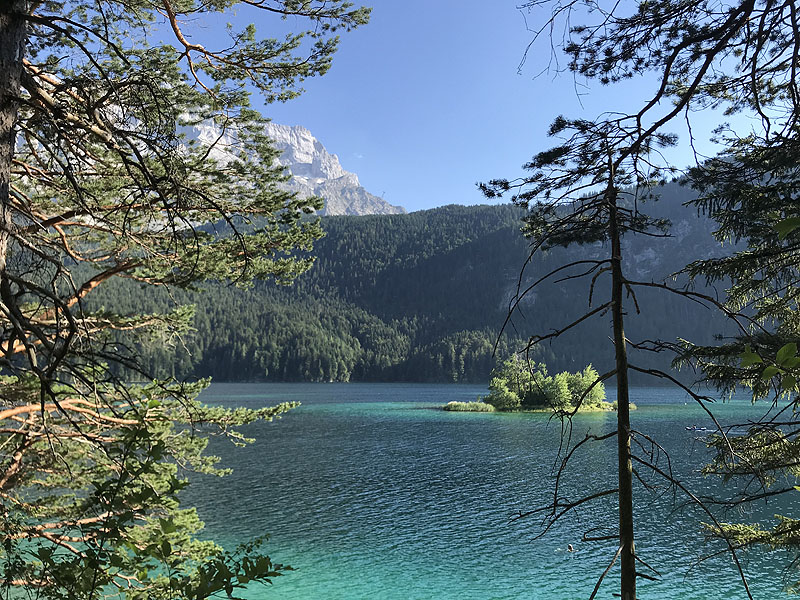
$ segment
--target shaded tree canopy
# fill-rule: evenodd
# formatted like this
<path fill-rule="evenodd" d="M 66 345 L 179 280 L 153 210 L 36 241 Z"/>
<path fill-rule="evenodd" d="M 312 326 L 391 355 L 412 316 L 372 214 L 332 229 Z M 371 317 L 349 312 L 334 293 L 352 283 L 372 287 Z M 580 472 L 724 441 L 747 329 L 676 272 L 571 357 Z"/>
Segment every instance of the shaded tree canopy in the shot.
<path fill-rule="evenodd" d="M 323 217 L 321 224 L 327 235 L 314 244 L 315 265 L 287 287 L 263 281 L 244 291 L 224 284 L 204 284 L 201 292 L 166 290 L 156 294 L 130 280 L 102 286 L 87 297 L 87 304 L 97 309 L 111 305 L 125 312 L 164 312 L 183 303 L 196 305 L 192 328 L 179 345 L 141 348 L 140 357 L 156 373 L 190 379 L 211 376 L 217 381 L 454 381 L 487 382 L 497 357 L 501 360 L 522 346 L 526 332 L 553 324 L 555 315 L 580 315 L 587 304 L 578 279 L 544 287 L 525 299 L 523 307 L 494 346 L 519 279 L 519 269 L 527 257 L 528 242 L 518 235 L 524 211 L 510 204 L 492 206 L 447 206 L 405 215 Z M 623 252 L 634 260 L 639 279 L 663 279 L 700 254 L 714 253 L 717 243 L 708 235 L 711 219 L 697 218 L 694 210 L 681 204 L 692 192 L 675 181 L 660 189 L 659 218 L 669 218 L 680 227 L 680 238 L 629 238 Z M 724 329 L 725 317 L 714 317 L 696 303 L 677 304 L 656 289 L 640 291 L 636 300 L 649 315 L 627 328 L 631 339 L 658 339 L 669 334 L 709 343 Z M 546 363 L 552 372 L 573 371 L 591 363 L 606 373 L 614 359 L 603 354 L 608 340 L 606 324 L 597 318 L 553 345 L 545 344 L 531 360 Z M 603 252 L 599 246 L 555 248 L 534 258 L 522 287 L 534 282 L 537 271 Z M 636 359 L 639 367 L 669 369 L 671 355 L 650 353 Z M 631 380 L 636 383 L 653 379 L 635 372 Z M 679 373 L 690 382 L 691 372 Z M 119 332 L 122 339 L 134 334 Z"/>
<path fill-rule="evenodd" d="M 137 346 L 148 343 L 171 344 L 187 328 L 192 310 L 180 307 L 170 313 L 136 314 L 86 308 L 92 292 L 117 277 L 142 285 L 184 289 L 209 279 L 245 285 L 256 277 L 288 282 L 311 265 L 307 252 L 321 233 L 313 214 L 321 200 L 297 198 L 279 188 L 286 175 L 275 163 L 277 153 L 262 131 L 263 118 L 250 104 L 251 90 L 268 102 L 289 100 L 300 92 L 303 79 L 326 73 L 337 44 L 336 33 L 367 23 L 369 11 L 341 1 L 178 2 L 164 1 L 45 2 L 10 0 L 0 4 L 0 364 L 0 500 L 4 517 L 0 521 L 0 592 L 4 598 L 27 592 L 45 598 L 90 598 L 107 595 L 137 598 L 201 598 L 255 581 L 266 582 L 286 569 L 272 562 L 255 541 L 231 553 L 195 537 L 202 525 L 192 509 L 181 509 L 177 494 L 186 484 L 186 470 L 224 473 L 204 451 L 209 433 L 244 441 L 235 426 L 280 415 L 289 405 L 253 410 L 209 408 L 194 399 L 207 382 L 189 385 L 169 380 L 152 380 L 137 360 Z M 236 10 L 238 19 L 261 19 L 280 32 L 287 17 L 307 30 L 264 38 L 254 25 L 227 27 L 227 39 L 202 40 L 202 24 L 228 20 Z M 211 124 L 218 137 L 203 142 L 186 139 L 186 129 L 200 123 Z M 111 367 L 117 363 L 147 383 L 133 386 L 118 379 Z M 114 332 L 131 332 L 129 344 L 121 343 Z"/>

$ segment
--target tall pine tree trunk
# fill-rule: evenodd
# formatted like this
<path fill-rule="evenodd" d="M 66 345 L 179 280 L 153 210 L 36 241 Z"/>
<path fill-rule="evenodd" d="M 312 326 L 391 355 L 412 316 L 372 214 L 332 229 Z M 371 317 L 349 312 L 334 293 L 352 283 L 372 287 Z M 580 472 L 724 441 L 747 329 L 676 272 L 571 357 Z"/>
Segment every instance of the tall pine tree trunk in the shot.
<path fill-rule="evenodd" d="M 11 206 L 10 189 L 12 160 L 14 155 L 16 135 L 15 126 L 17 118 L 20 94 L 20 85 L 27 24 L 25 17 L 27 6 L 26 0 L 0 0 L 0 274 L 5 280 L 6 258 L 13 224 Z"/>
<path fill-rule="evenodd" d="M 617 201 L 617 191 L 610 176 L 610 182 L 606 192 L 606 197 L 609 207 L 610 236 L 612 248 L 612 317 L 615 351 L 617 395 L 618 478 L 619 540 L 621 551 L 621 600 L 636 600 L 636 575 L 633 512 L 629 393 L 628 378 L 628 361 L 624 329 L 622 260 Z"/>

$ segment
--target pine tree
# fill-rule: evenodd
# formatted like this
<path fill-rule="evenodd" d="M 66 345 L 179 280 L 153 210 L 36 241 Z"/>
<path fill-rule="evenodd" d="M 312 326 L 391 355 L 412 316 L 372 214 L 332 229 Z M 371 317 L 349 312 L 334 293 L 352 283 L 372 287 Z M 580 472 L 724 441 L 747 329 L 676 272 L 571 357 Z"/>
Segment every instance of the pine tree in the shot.
<path fill-rule="evenodd" d="M 619 546 L 612 559 L 612 565 L 619 557 L 621 565 L 621 597 L 627 600 L 636 599 L 637 557 L 634 538 L 633 459 L 631 441 L 635 433 L 631 425 L 628 377 L 631 366 L 628 357 L 628 341 L 625 334 L 625 293 L 638 284 L 624 274 L 621 242 L 625 234 L 661 235 L 665 226 L 660 220 L 650 218 L 639 210 L 639 205 L 660 171 L 650 166 L 647 148 L 630 148 L 631 133 L 621 123 L 610 121 L 596 123 L 559 117 L 552 126 L 549 134 L 564 137 L 561 144 L 536 155 L 525 167 L 533 173 L 519 181 L 495 180 L 480 187 L 491 198 L 513 190 L 512 200 L 529 210 L 523 232 L 533 240 L 531 254 L 557 246 L 603 242 L 605 257 L 579 260 L 559 266 L 540 276 L 526 290 L 519 289 L 512 306 L 519 306 L 525 296 L 547 281 L 584 278 L 588 280 L 589 309 L 569 323 L 546 334 L 531 336 L 527 346 L 530 351 L 540 343 L 556 339 L 586 321 L 610 313 L 615 365 L 613 370 L 596 378 L 573 409 L 577 410 L 592 389 L 611 377 L 616 379 L 617 403 L 617 427 L 613 434 L 617 440 L 617 486 L 588 493 L 585 499 L 567 504 L 556 492 L 550 514 L 553 522 L 584 502 L 616 496 L 619 512 L 618 532 Z M 566 378 L 557 382 L 564 407 L 571 407 L 571 398 Z M 671 143 L 670 137 L 653 140 L 663 145 Z M 594 305 L 593 300 L 598 296 L 605 299 Z M 599 292 L 603 285 L 608 293 Z"/>
<path fill-rule="evenodd" d="M 551 48 L 560 48 L 568 57 L 565 70 L 608 86 L 647 74 L 656 77 L 652 93 L 635 112 L 616 112 L 614 106 L 594 120 L 557 119 L 550 133 L 567 134 L 565 143 L 539 155 L 527 166 L 534 172 L 518 185 L 501 179 L 483 187 L 490 196 L 514 190 L 517 201 L 531 208 L 529 233 L 539 245 L 607 240 L 610 253 L 609 261 L 576 263 L 548 275 L 572 278 L 580 274 L 591 276 L 590 291 L 597 288 L 599 273 L 611 271 L 610 302 L 593 310 L 612 310 L 617 381 L 630 368 L 675 381 L 674 375 L 631 365 L 623 354 L 629 344 L 623 332 L 623 292 L 636 309 L 635 288 L 647 287 L 681 295 L 722 311 L 741 332 L 735 341 L 713 349 L 668 340 L 635 344 L 636 349 L 678 350 L 679 361 L 700 364 L 707 380 L 727 387 L 742 383 L 752 385 L 758 397 L 771 381 L 786 393 L 796 390 L 798 359 L 796 355 L 796 270 L 797 195 L 793 184 L 798 112 L 797 65 L 800 58 L 795 4 L 758 1 L 708 3 L 704 0 L 640 2 L 632 10 L 628 5 L 534 0 L 522 5 L 531 11 L 543 8 L 548 12 L 535 37 L 564 28 L 563 46 L 553 39 Z M 692 123 L 694 111 L 708 108 L 756 116 L 754 130 L 737 135 L 721 119 L 718 137 L 727 149 L 720 158 L 699 164 L 689 175 L 702 192 L 697 205 L 720 222 L 720 240 L 747 240 L 751 248 L 730 258 L 697 262 L 687 269 L 688 274 L 715 282 L 732 280 L 728 303 L 688 288 L 676 289 L 665 282 L 634 282 L 622 269 L 616 245 L 622 234 L 652 233 L 659 224 L 640 218 L 640 200 L 646 199 L 651 184 L 684 166 L 667 163 L 657 150 L 676 139 L 668 130 L 680 120 Z M 625 517 L 628 507 L 625 456 L 662 477 L 708 513 L 710 530 L 725 540 L 734 560 L 740 540 L 733 529 L 716 521 L 710 507 L 669 475 L 625 446 L 621 436 L 635 433 L 621 417 L 616 433 L 619 443 L 620 552 L 622 557 L 621 597 L 636 599 L 636 563 Z M 777 445 L 763 445 L 762 430 L 736 441 L 725 435 L 719 437 L 720 460 L 709 468 L 730 475 L 781 471 L 792 478 L 791 453 L 776 450 L 788 440 L 771 423 L 767 436 L 777 437 Z M 686 390 L 707 409 L 709 399 Z M 558 336 L 559 332 L 531 339 L 536 342 Z M 624 193 L 632 193 L 632 201 L 618 201 Z M 730 501 L 739 502 L 758 497 L 758 493 Z M 769 476 L 760 478 L 761 486 L 769 485 Z M 568 327 L 596 313 L 592 310 Z M 757 448 L 768 448 L 759 460 Z M 785 460 L 776 464 L 774 458 L 783 455 Z"/>
<path fill-rule="evenodd" d="M 337 44 L 336 32 L 366 24 L 369 11 L 341 1 L 185 2 L 132 0 L 66 3 L 11 0 L 0 3 L 0 298 L 2 394 L 0 413 L 0 537 L 0 589 L 3 597 L 18 597 L 20 586 L 44 598 L 92 598 L 107 594 L 135 598 L 202 598 L 256 581 L 268 582 L 286 569 L 267 558 L 257 540 L 231 552 L 195 537 L 202 525 L 193 510 L 179 507 L 178 493 L 186 484 L 186 470 L 224 473 L 204 451 L 209 432 L 244 441 L 235 426 L 280 415 L 288 405 L 256 410 L 208 408 L 195 399 L 207 382 L 153 381 L 137 358 L 139 343 L 169 344 L 191 325 L 191 308 L 183 307 L 164 315 L 85 309 L 92 291 L 119 277 L 148 286 L 188 288 L 205 279 L 245 284 L 257 277 L 288 282 L 311 265 L 307 252 L 321 231 L 313 214 L 320 200 L 298 198 L 280 189 L 286 174 L 274 163 L 278 153 L 263 133 L 264 118 L 249 104 L 251 89 L 268 103 L 297 96 L 303 79 L 326 73 Z M 227 39 L 202 40 L 192 24 L 226 20 L 236 9 L 239 17 L 305 20 L 309 30 L 274 39 L 261 37 L 255 26 L 227 27 Z M 216 140 L 191 141 L 184 133 L 197 124 L 213 125 Z M 117 378 L 115 365 L 149 383 L 135 385 Z M 134 343 L 121 344 L 117 332 L 134 335 Z"/>
<path fill-rule="evenodd" d="M 750 72 L 750 82 L 725 95 L 724 100 L 758 113 L 761 125 L 744 134 L 725 130 L 726 151 L 690 170 L 689 181 L 700 192 L 694 204 L 718 223 L 714 236 L 725 245 L 739 249 L 725 256 L 696 260 L 686 270 L 695 279 L 727 286 L 726 308 L 739 325 L 735 333 L 714 346 L 683 343 L 677 361 L 700 369 L 708 381 L 729 394 L 739 387 L 749 388 L 754 402 L 765 399 L 768 407 L 778 406 L 758 422 L 742 424 L 748 435 L 719 435 L 710 440 L 715 458 L 706 471 L 730 479 L 747 482 L 737 496 L 719 499 L 725 505 L 746 505 L 751 502 L 797 492 L 795 486 L 800 475 L 796 465 L 800 444 L 797 415 L 800 374 L 800 313 L 797 306 L 800 299 L 800 168 L 796 159 L 800 143 L 800 104 L 795 73 L 800 35 L 794 24 L 795 6 L 760 5 L 759 27 L 751 33 L 753 50 L 744 62 Z M 778 515 L 773 529 L 750 523 L 726 523 L 720 528 L 708 528 L 714 535 L 724 534 L 744 547 L 755 545 L 796 550 L 800 545 L 800 520 L 790 515 Z M 795 580 L 790 586 L 796 590 L 800 584 Z"/>

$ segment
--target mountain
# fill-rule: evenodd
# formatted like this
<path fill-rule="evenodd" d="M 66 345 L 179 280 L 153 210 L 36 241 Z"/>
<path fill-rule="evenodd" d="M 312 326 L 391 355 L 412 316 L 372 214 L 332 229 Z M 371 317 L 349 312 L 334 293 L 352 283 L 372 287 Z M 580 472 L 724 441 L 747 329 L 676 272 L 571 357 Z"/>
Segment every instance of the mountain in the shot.
<path fill-rule="evenodd" d="M 269 122 L 265 130 L 282 154 L 278 162 L 286 167 L 293 175 L 287 187 L 303 196 L 319 196 L 325 198 L 325 206 L 321 214 L 331 215 L 401 214 L 407 212 L 404 208 L 391 205 L 381 198 L 369 193 L 360 183 L 357 175 L 343 169 L 336 154 L 329 153 L 318 139 L 314 137 L 308 129 L 300 126 L 287 126 Z"/>
<path fill-rule="evenodd" d="M 408 214 L 324 217 L 323 226 L 328 234 L 314 246 L 315 266 L 289 287 L 261 281 L 248 291 L 225 285 L 208 285 L 204 293 L 192 294 L 179 291 L 147 296 L 132 282 L 98 288 L 91 296 L 94 307 L 119 306 L 123 310 L 163 311 L 179 303 L 196 304 L 195 332 L 174 348 L 142 348 L 147 367 L 158 374 L 185 377 L 211 376 L 224 381 L 487 381 L 495 361 L 522 347 L 531 334 L 552 332 L 577 319 L 589 306 L 587 282 L 569 279 L 567 271 L 526 296 L 494 350 L 512 296 L 560 264 L 607 255 L 607 250 L 596 244 L 552 249 L 537 255 L 519 275 L 529 253 L 528 243 L 520 233 L 522 211 L 514 206 L 450 206 Z M 712 222 L 681 205 L 690 190 L 672 183 L 662 190 L 663 200 L 649 206 L 650 212 L 673 221 L 673 237 L 663 238 L 635 235 L 625 237 L 626 274 L 640 281 L 662 281 L 695 258 L 722 254 L 711 236 Z M 631 340 L 684 339 L 705 343 L 727 330 L 723 319 L 696 304 L 656 290 L 643 289 L 636 292 L 636 306 L 629 301 L 626 333 Z M 601 373 L 613 368 L 609 315 L 602 312 L 555 342 L 542 344 L 530 358 L 546 363 L 550 372 L 581 369 L 591 362 Z M 631 349 L 631 359 L 638 367 L 669 369 L 670 356 Z M 607 275 L 598 276 L 592 300 L 593 307 L 607 301 Z"/>
<path fill-rule="evenodd" d="M 369 193 L 360 183 L 357 175 L 343 169 L 337 156 L 328 152 L 322 144 L 304 127 L 282 125 L 268 122 L 265 127 L 267 135 L 273 140 L 275 147 L 282 152 L 278 162 L 290 172 L 292 177 L 285 185 L 286 189 L 297 192 L 302 197 L 316 196 L 324 198 L 325 206 L 319 213 L 324 216 L 339 215 L 402 214 L 407 212 L 403 207 L 391 205 L 381 198 Z M 218 160 L 226 160 L 226 148 L 235 144 L 236 132 L 228 131 L 223 134 L 213 123 L 206 121 L 190 127 L 183 128 L 182 132 L 188 140 L 194 140 L 211 147 L 211 155 Z"/>

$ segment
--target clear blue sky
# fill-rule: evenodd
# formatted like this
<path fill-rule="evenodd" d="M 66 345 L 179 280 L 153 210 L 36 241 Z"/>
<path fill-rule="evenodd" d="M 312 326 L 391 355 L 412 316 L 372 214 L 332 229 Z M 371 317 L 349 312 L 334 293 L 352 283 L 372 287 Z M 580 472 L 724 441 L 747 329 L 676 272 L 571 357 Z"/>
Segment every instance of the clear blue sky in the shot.
<path fill-rule="evenodd" d="M 544 134 L 550 123 L 557 115 L 594 118 L 603 111 L 631 107 L 644 96 L 648 87 L 644 81 L 627 83 L 625 87 L 604 88 L 598 84 L 586 90 L 569 75 L 539 74 L 550 58 L 547 46 L 539 43 L 520 74 L 517 68 L 532 35 L 526 28 L 541 19 L 541 15 L 524 15 L 515 8 L 515 0 L 374 0 L 370 25 L 343 35 L 332 69 L 324 77 L 306 81 L 304 96 L 286 103 L 267 106 L 263 112 L 277 123 L 306 126 L 331 152 L 338 154 L 344 168 L 356 173 L 367 190 L 411 211 L 452 203 L 469 204 L 485 202 L 474 183 L 498 177 L 512 178 L 522 174 L 521 165 L 537 152 L 553 144 Z"/>

